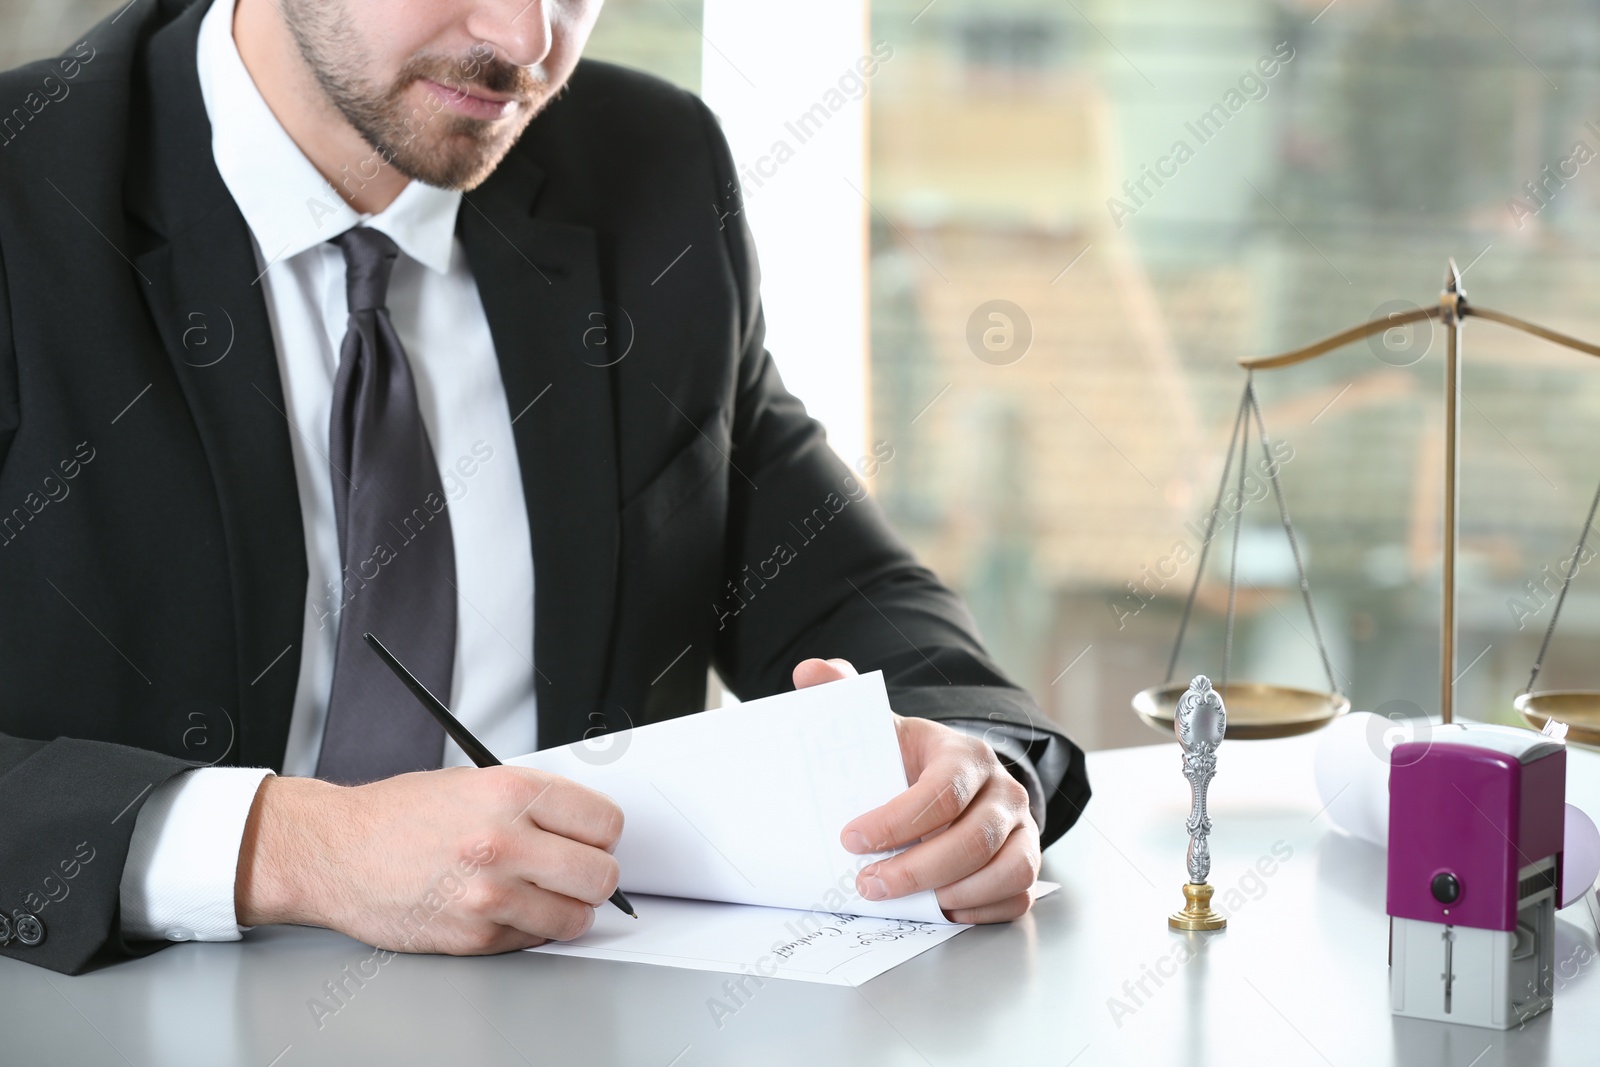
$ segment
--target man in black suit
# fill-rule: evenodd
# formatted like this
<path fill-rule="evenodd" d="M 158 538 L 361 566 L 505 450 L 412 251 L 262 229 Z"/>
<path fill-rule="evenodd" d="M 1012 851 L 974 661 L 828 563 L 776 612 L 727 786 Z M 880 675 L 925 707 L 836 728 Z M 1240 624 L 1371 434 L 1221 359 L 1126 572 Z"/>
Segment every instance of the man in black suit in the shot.
<path fill-rule="evenodd" d="M 852 852 L 910 848 L 861 871 L 857 890 L 874 900 L 931 888 L 954 921 L 1003 922 L 1026 912 L 1042 848 L 1072 825 L 1090 795 L 1081 754 L 987 658 L 958 599 L 913 559 L 780 379 L 765 348 L 755 253 L 738 205 L 735 169 L 713 118 L 697 98 L 641 74 L 578 58 L 599 7 L 588 0 L 453 0 L 398 5 L 362 0 L 149 0 L 103 22 L 63 56 L 0 74 L 0 802 L 0 953 L 67 972 L 185 938 L 237 938 L 242 927 L 285 921 L 329 926 L 390 949 L 490 953 L 581 934 L 618 882 L 612 847 L 624 816 L 605 796 L 531 769 L 468 769 L 397 685 L 350 648 L 362 629 L 379 629 L 471 725 L 541 748 L 701 710 L 708 664 L 743 698 L 879 668 L 885 673 L 911 788 L 840 830 Z M 284 175 L 319 177 L 317 196 L 273 185 Z M 438 896 L 441 874 L 468 871 L 463 892 Z M 428 923 L 406 925 L 426 898 Z"/>

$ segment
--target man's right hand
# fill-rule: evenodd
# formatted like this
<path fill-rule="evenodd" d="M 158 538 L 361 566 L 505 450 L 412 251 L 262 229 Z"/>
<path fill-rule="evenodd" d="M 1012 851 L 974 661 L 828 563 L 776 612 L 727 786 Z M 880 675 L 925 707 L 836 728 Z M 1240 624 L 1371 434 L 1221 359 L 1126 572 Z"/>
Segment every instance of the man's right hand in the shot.
<path fill-rule="evenodd" d="M 361 786 L 340 786 L 309 778 L 267 776 L 256 795 L 241 845 L 235 895 L 236 919 L 243 927 L 284 923 L 328 927 L 387 950 L 465 955 L 496 953 L 577 937 L 591 928 L 595 909 L 616 890 L 620 868 L 611 854 L 623 828 L 623 813 L 610 798 L 570 780 L 537 770 L 507 766 L 414 772 Z"/>

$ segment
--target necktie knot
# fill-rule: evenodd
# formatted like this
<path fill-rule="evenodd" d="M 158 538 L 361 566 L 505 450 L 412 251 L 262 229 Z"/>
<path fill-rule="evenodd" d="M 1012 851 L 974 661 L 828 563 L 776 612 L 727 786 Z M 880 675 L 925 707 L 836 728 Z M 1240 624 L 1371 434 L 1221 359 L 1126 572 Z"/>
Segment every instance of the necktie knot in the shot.
<path fill-rule="evenodd" d="M 352 315 L 360 311 L 381 309 L 386 306 L 386 294 L 393 266 L 398 254 L 398 246 L 390 237 L 378 230 L 364 226 L 357 226 L 332 239 L 343 251 L 347 268 L 348 310 Z"/>

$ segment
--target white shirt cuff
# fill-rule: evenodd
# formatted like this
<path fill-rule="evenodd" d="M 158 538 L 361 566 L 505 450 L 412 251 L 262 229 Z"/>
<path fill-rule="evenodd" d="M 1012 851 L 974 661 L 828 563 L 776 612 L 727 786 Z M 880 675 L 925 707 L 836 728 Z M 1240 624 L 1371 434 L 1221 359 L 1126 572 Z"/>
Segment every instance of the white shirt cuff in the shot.
<path fill-rule="evenodd" d="M 121 925 L 124 936 L 133 940 L 208 941 L 239 940 L 242 930 L 235 919 L 235 884 L 239 852 L 248 816 L 261 780 L 275 772 L 264 768 L 208 767 L 182 773 L 154 789 L 138 813 L 120 886 Z"/>

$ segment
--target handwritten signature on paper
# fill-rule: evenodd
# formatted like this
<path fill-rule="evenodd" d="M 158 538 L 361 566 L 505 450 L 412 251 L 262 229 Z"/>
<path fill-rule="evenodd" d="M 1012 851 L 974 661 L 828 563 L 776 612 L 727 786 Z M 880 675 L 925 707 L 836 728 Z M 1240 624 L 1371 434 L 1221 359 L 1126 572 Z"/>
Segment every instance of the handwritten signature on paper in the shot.
<path fill-rule="evenodd" d="M 829 913 L 833 924 L 823 926 L 788 943 L 774 946 L 773 952 L 782 959 L 791 959 L 797 950 L 826 938 L 853 936 L 860 947 L 870 947 L 875 944 L 891 943 L 920 935 L 933 935 L 937 930 L 936 924 L 912 920 L 884 920 L 843 913 Z M 866 927 L 856 927 L 864 918 L 873 925 Z"/>
<path fill-rule="evenodd" d="M 919 935 L 933 935 L 936 931 L 936 925 L 932 923 L 912 920 L 894 920 L 893 925 L 873 930 L 860 930 L 855 932 L 860 944 L 866 946 L 876 943 L 888 943 L 910 938 Z"/>

